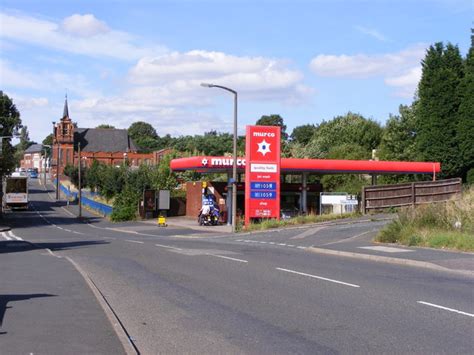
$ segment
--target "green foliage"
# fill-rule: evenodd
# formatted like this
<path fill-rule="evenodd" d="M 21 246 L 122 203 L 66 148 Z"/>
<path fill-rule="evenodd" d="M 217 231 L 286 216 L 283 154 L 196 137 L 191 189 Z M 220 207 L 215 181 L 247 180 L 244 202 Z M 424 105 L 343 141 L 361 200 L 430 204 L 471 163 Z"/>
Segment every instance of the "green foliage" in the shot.
<path fill-rule="evenodd" d="M 471 168 L 467 173 L 466 182 L 471 185 L 473 185 L 474 183 L 474 168 Z"/>
<path fill-rule="evenodd" d="M 304 145 L 308 144 L 313 137 L 315 132 L 316 132 L 317 128 L 314 124 L 306 124 L 304 125 L 298 126 L 294 128 L 292 132 L 290 137 L 291 137 L 292 142 L 298 143 Z"/>
<path fill-rule="evenodd" d="M 458 111 L 458 120 L 457 124 L 458 142 L 461 161 L 461 174 L 464 180 L 466 181 L 468 177 L 467 175 L 470 170 L 474 169 L 474 45 L 472 45 L 467 55 L 465 62 L 465 75 L 462 79 L 458 87 L 458 95 L 461 101 Z M 472 36 L 473 40 L 474 42 L 474 36 Z"/>
<path fill-rule="evenodd" d="M 136 219 L 138 209 L 138 205 L 142 190 L 137 190 L 128 184 L 123 191 L 119 194 L 117 196 L 114 202 L 113 211 L 111 215 L 111 221 L 124 221 Z"/>
<path fill-rule="evenodd" d="M 463 193 L 463 197 L 459 200 L 418 206 L 415 208 L 405 208 L 398 213 L 398 219 L 388 224 L 377 236 L 377 240 L 381 242 L 396 243 L 412 246 L 424 246 L 442 248 L 448 248 L 467 251 L 474 251 L 474 188 L 472 187 Z"/>
<path fill-rule="evenodd" d="M 281 128 L 281 136 L 282 140 L 286 141 L 288 139 L 288 135 L 286 131 L 287 126 L 284 124 L 284 120 L 281 116 L 276 114 L 271 114 L 273 115 L 263 115 L 256 123 L 257 126 L 280 126 Z"/>
<path fill-rule="evenodd" d="M 4 126 L 0 130 L 0 136 L 11 136 L 16 129 L 18 129 L 21 124 L 20 114 L 13 102 L 9 97 L 0 90 L 0 125 Z M 9 138 L 2 138 L 0 144 L 1 149 L 0 172 L 0 178 L 4 175 L 12 171 L 15 165 L 14 152 L 15 150 L 11 144 Z"/>
<path fill-rule="evenodd" d="M 442 177 L 453 177 L 460 176 L 462 172 L 462 159 L 459 153 L 459 140 L 458 135 L 459 119 L 458 110 L 461 103 L 461 98 L 458 92 L 458 87 L 464 75 L 464 65 L 458 47 L 451 44 L 444 46 L 441 42 L 429 47 L 425 58 L 422 62 L 422 76 L 418 88 L 419 101 L 416 110 L 416 130 L 417 134 L 416 141 L 419 159 L 427 161 L 438 161 L 442 163 Z"/>
<path fill-rule="evenodd" d="M 51 133 L 44 139 L 43 140 L 41 144 L 51 146 L 49 147 L 44 147 L 44 149 L 46 152 L 46 156 L 49 157 L 51 156 L 51 151 L 53 144 L 53 137 L 54 137 L 52 133 Z"/>
<path fill-rule="evenodd" d="M 379 124 L 373 120 L 367 119 L 360 115 L 349 112 L 344 116 L 339 116 L 328 122 L 324 121 L 320 124 L 311 140 L 306 147 L 306 156 L 312 158 L 326 158 L 331 148 L 339 146 L 343 144 L 355 144 L 361 146 L 369 155 L 373 149 L 377 148 L 380 143 L 383 131 Z"/>
<path fill-rule="evenodd" d="M 116 128 L 112 125 L 106 124 L 101 124 L 99 125 L 95 128 L 102 129 L 114 129 Z"/>
<path fill-rule="evenodd" d="M 70 164 L 67 164 L 64 168 L 63 173 L 70 178 L 72 184 L 76 186 L 76 187 L 79 186 L 79 179 L 78 168 Z"/>

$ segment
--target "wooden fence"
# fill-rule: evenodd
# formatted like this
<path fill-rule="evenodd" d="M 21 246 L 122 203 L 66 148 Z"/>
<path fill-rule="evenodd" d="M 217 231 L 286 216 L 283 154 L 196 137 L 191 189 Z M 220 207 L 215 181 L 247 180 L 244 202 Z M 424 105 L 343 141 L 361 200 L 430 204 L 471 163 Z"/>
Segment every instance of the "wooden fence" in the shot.
<path fill-rule="evenodd" d="M 390 208 L 409 206 L 414 206 L 422 204 L 445 201 L 455 198 L 460 198 L 462 189 L 462 181 L 459 177 L 454 179 L 422 182 L 405 183 L 401 184 L 368 186 L 363 188 L 362 193 L 362 206 L 361 210 L 364 214 L 370 212 L 383 211 Z"/>

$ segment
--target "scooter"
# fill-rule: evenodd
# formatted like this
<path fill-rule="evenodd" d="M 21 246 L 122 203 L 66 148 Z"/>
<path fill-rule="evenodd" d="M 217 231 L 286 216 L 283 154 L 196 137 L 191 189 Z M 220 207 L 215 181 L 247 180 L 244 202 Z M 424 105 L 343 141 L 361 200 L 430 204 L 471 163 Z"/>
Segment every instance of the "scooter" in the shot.
<path fill-rule="evenodd" d="M 219 221 L 219 210 L 215 208 L 211 208 L 209 213 L 203 216 L 201 212 L 198 216 L 198 219 L 199 225 L 218 225 Z"/>

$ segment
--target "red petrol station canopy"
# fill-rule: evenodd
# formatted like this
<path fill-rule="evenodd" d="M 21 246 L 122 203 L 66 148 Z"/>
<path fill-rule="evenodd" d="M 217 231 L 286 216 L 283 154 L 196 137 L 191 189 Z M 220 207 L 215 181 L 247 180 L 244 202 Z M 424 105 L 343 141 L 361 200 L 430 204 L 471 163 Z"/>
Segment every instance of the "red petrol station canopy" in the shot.
<path fill-rule="evenodd" d="M 362 174 L 434 174 L 439 173 L 441 169 L 439 162 L 409 162 L 387 161 L 357 160 L 306 159 L 281 158 L 281 173 L 301 172 L 333 174 L 345 173 Z M 202 173 L 211 172 L 227 172 L 231 171 L 233 163 L 232 157 L 200 156 L 174 159 L 170 162 L 170 168 L 174 171 L 178 171 L 195 170 Z M 245 171 L 245 158 L 237 158 L 237 170 L 242 173 Z"/>

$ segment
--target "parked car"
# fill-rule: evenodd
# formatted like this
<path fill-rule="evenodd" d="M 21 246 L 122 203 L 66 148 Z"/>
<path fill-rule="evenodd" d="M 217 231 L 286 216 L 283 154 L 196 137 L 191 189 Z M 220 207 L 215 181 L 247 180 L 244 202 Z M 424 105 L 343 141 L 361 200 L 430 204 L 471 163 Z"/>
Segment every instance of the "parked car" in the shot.
<path fill-rule="evenodd" d="M 36 178 L 34 179 L 38 178 L 38 173 L 36 171 L 32 171 L 28 173 L 29 177 L 32 178 Z"/>

